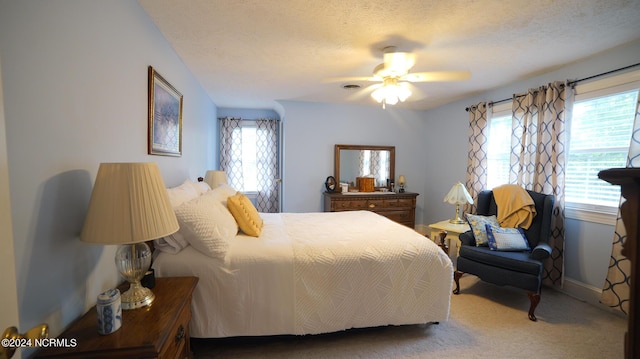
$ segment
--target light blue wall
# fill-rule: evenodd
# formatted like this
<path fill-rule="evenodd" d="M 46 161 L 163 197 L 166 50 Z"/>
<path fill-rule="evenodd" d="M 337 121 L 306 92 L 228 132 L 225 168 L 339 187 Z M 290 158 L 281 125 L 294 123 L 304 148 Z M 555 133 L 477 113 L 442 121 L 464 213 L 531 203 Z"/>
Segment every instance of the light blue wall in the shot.
<path fill-rule="evenodd" d="M 422 196 L 428 164 L 424 161 L 427 144 L 422 139 L 430 127 L 422 111 L 405 110 L 389 106 L 385 111 L 380 107 L 281 101 L 284 111 L 284 186 L 283 211 L 288 212 L 302 212 L 323 211 L 322 194 L 326 177 L 334 174 L 334 144 L 387 145 L 396 147 L 396 177 L 403 173 L 407 179 L 406 191 L 418 192 Z M 423 208 L 422 198 L 418 196 L 417 221 L 421 224 Z"/>
<path fill-rule="evenodd" d="M 157 161 L 167 186 L 177 185 L 186 178 L 195 178 L 214 165 L 216 107 L 146 14 L 135 1 L 59 1 L 0 1 L 0 49 L 2 65 L 11 204 L 13 222 L 20 319 L 19 328 L 29 328 L 41 322 L 49 322 L 52 336 L 93 305 L 98 294 L 120 282 L 114 263 L 115 247 L 85 244 L 78 239 L 99 163 L 112 161 L 135 162 Z M 183 157 L 147 156 L 147 65 L 152 66 L 184 95 L 183 124 Z"/>

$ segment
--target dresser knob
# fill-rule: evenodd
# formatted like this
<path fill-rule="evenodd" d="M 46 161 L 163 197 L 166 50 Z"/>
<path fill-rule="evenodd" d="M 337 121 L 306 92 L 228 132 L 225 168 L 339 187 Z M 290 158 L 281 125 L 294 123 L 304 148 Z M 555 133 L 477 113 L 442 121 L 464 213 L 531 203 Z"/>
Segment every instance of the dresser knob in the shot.
<path fill-rule="evenodd" d="M 372 203 L 367 206 L 370 208 L 375 208 L 376 207 L 375 204 Z"/>
<path fill-rule="evenodd" d="M 184 325 L 180 325 L 178 329 L 177 333 L 175 337 L 175 342 L 177 343 L 184 339 L 185 337 L 185 330 L 183 326 Z"/>

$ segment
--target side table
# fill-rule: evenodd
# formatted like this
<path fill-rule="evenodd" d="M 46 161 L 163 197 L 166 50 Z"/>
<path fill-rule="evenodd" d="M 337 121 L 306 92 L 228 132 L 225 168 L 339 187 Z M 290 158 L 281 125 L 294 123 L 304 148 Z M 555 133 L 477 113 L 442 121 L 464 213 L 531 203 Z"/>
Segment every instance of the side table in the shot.
<path fill-rule="evenodd" d="M 446 220 L 435 223 L 429 225 L 431 232 L 430 238 L 434 241 L 439 238 L 439 233 L 444 230 L 447 234 L 445 238 L 448 242 L 447 244 L 449 248 L 449 254 L 455 269 L 459 249 L 460 245 L 459 236 L 460 234 L 470 230 L 470 226 L 466 223 L 460 224 L 454 224 L 449 222 L 449 220 Z"/>
<path fill-rule="evenodd" d="M 73 344 L 63 348 L 48 347 L 36 353 L 36 357 L 57 358 L 182 358 L 191 357 L 190 344 L 189 324 L 191 317 L 191 297 L 198 281 L 197 277 L 167 277 L 165 278 L 156 278 L 156 286 L 152 289 L 156 297 L 151 306 L 130 310 L 122 311 L 123 322 L 121 327 L 116 332 L 106 335 L 99 335 L 97 329 L 97 315 L 95 306 L 67 328 L 57 339 L 61 342 Z"/>

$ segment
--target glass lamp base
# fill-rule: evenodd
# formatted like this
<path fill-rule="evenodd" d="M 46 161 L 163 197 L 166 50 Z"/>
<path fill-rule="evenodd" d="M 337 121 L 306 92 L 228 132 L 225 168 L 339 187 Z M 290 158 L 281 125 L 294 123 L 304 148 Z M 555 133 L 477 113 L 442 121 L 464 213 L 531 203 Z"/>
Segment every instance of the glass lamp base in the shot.
<path fill-rule="evenodd" d="M 121 305 L 123 310 L 140 308 L 151 304 L 155 297 L 151 290 L 142 286 L 140 281 L 148 270 L 151 262 L 151 252 L 148 246 L 144 242 L 127 245 L 123 245 L 116 251 L 116 265 L 121 274 L 130 284 L 130 289 L 121 295 Z"/>
<path fill-rule="evenodd" d="M 155 298 L 155 296 L 151 290 L 142 286 L 139 282 L 130 283 L 130 288 L 125 292 L 121 296 L 121 305 L 123 310 L 135 309 L 151 305 L 151 304 Z"/>

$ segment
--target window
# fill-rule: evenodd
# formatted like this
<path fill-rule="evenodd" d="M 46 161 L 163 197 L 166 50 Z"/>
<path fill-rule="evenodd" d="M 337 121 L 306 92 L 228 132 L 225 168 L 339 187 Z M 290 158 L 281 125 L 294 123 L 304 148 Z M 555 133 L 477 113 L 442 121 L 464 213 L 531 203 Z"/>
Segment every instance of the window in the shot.
<path fill-rule="evenodd" d="M 258 180 L 257 169 L 257 150 L 256 145 L 257 141 L 256 128 L 255 124 L 249 124 L 244 126 L 241 128 L 242 134 L 242 149 L 241 153 L 242 159 L 243 188 L 238 189 L 243 192 L 256 192 L 258 189 L 257 178 Z"/>
<path fill-rule="evenodd" d="M 612 186 L 598 178 L 598 172 L 604 169 L 616 167 L 625 167 L 639 98 L 640 80 L 640 71 L 631 72 L 576 86 L 576 94 L 569 127 L 569 145 L 566 161 L 565 187 L 566 218 L 570 218 L 614 225 L 620 198 L 620 186 Z M 489 120 L 489 126 L 487 156 L 487 188 L 491 189 L 509 181 L 511 129 L 511 113 L 510 104 L 502 104 L 493 108 L 493 114 Z"/>
<path fill-rule="evenodd" d="M 565 203 L 584 210 L 613 213 L 617 212 L 620 196 L 620 186 L 612 186 L 597 177 L 599 171 L 609 168 L 626 166 L 629 145 L 634 123 L 636 106 L 638 97 L 638 90 L 632 90 L 585 98 L 581 100 L 576 99 L 573 108 L 570 143 L 567 161 L 565 184 Z"/>
<path fill-rule="evenodd" d="M 511 143 L 512 117 L 509 106 L 507 110 L 503 111 L 496 107 L 492 116 L 489 121 L 489 127 L 487 155 L 487 188 L 492 189 L 498 186 L 509 183 L 509 176 Z"/>

